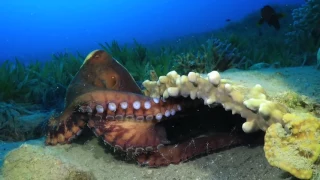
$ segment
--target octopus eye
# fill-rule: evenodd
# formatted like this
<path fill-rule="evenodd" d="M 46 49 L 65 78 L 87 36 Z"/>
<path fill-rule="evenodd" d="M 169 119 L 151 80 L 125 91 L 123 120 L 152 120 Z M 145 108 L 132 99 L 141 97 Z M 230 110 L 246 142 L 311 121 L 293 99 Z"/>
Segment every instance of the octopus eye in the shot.
<path fill-rule="evenodd" d="M 117 81 L 117 80 L 115 76 L 111 76 L 111 77 L 108 84 L 109 84 L 109 87 L 112 87 L 116 85 Z"/>

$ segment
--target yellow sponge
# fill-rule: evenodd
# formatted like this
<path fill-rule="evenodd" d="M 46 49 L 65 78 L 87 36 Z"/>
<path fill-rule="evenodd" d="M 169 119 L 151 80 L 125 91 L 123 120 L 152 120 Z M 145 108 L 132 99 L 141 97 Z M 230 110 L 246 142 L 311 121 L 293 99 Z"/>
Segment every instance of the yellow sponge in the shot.
<path fill-rule="evenodd" d="M 288 113 L 283 116 L 284 127 L 279 123 L 273 124 L 267 129 L 265 137 L 265 143 L 264 147 L 265 155 L 270 165 L 275 166 L 290 173 L 296 177 L 302 179 L 308 179 L 312 178 L 313 170 L 315 167 L 315 163 L 318 159 L 320 154 L 320 120 L 309 114 L 303 114 L 299 115 L 293 114 Z"/>

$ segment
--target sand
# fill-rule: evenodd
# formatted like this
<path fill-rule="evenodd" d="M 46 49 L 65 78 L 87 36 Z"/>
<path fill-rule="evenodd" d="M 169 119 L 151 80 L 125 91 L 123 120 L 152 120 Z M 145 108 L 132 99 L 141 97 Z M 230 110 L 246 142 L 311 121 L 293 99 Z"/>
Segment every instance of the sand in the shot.
<path fill-rule="evenodd" d="M 117 179 L 122 180 L 143 180 L 141 179 L 150 180 L 208 180 L 225 180 L 229 179 L 250 180 L 269 180 L 287 179 L 289 175 L 277 168 L 270 167 L 265 158 L 263 150 L 261 146 L 253 147 L 242 146 L 219 152 L 205 156 L 177 165 L 171 165 L 167 167 L 155 168 L 140 167 L 134 163 L 124 161 L 111 154 L 97 138 L 95 138 L 84 143 L 51 147 L 42 147 L 30 145 L 23 146 L 5 160 L 11 162 L 4 168 L 7 179 L 34 179 L 63 179 L 69 176 L 64 170 L 89 173 L 92 179 L 101 180 Z M 30 169 L 30 163 L 33 163 L 33 169 Z M 19 161 L 20 167 L 15 162 Z"/>

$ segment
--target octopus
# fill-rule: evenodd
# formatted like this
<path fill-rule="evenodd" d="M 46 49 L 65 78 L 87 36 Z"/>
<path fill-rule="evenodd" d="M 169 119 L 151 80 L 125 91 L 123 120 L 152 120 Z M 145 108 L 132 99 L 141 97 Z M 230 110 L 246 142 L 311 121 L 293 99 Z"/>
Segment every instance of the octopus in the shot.
<path fill-rule="evenodd" d="M 97 137 L 101 137 L 105 144 L 126 155 L 141 165 L 152 167 L 166 166 L 170 164 L 177 164 L 181 162 L 187 161 L 197 156 L 238 145 L 248 143 L 252 143 L 255 136 L 245 134 L 241 129 L 241 124 L 245 121 L 241 117 L 228 112 L 218 105 L 211 107 L 205 106 L 200 99 L 192 100 L 186 97 L 169 98 L 165 99 L 161 97 L 155 98 L 146 96 L 130 74 L 119 62 L 106 52 L 102 50 L 96 50 L 89 54 L 69 85 L 67 89 L 65 100 L 65 109 L 57 116 L 51 117 L 48 123 L 48 128 L 45 141 L 46 145 L 53 145 L 70 143 L 83 132 L 84 129 L 90 129 Z"/>

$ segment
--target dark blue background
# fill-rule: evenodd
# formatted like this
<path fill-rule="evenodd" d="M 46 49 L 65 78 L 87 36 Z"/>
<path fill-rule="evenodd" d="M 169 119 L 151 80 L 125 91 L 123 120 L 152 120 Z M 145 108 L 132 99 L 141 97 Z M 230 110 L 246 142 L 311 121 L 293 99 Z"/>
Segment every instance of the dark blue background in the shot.
<path fill-rule="evenodd" d="M 121 43 L 131 43 L 134 37 L 139 43 L 150 43 L 165 38 L 170 38 L 197 32 L 202 32 L 216 29 L 225 25 L 225 19 L 229 18 L 234 21 L 239 20 L 247 14 L 260 9 L 263 6 L 267 4 L 292 4 L 303 3 L 305 0 L 195 0 L 56 0 L 52 1 L 36 0 L 0 0 L 0 61 L 17 57 L 22 60 L 40 59 L 44 61 L 50 59 L 50 54 L 58 52 L 72 52 L 79 51 L 84 54 L 98 48 L 97 43 L 109 42 L 112 40 L 116 40 Z"/>

